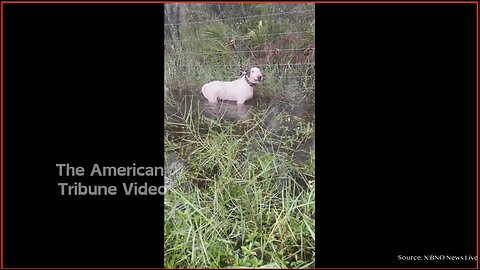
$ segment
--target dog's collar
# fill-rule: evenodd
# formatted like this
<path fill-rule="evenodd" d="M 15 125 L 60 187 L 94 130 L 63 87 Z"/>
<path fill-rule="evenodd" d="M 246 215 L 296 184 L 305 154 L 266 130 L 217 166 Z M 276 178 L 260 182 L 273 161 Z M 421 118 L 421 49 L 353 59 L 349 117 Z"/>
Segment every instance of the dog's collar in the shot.
<path fill-rule="evenodd" d="M 246 81 L 251 87 L 255 87 L 257 84 L 258 83 L 253 83 L 249 81 L 246 75 L 244 76 Z"/>

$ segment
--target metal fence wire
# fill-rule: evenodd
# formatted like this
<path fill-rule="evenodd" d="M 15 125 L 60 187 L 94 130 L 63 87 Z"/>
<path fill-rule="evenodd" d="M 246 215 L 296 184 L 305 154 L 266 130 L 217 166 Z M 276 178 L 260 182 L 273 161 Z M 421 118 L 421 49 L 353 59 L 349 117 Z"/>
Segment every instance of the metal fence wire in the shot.
<path fill-rule="evenodd" d="M 314 89 L 315 61 L 315 16 L 314 5 L 310 4 L 177 4 L 166 4 L 164 11 L 164 33 L 165 77 L 166 83 L 180 88 L 194 86 L 213 79 L 223 80 L 232 79 L 239 75 L 239 71 L 254 66 L 261 67 L 266 78 L 274 76 L 280 80 L 289 81 L 294 80 L 297 88 Z"/>

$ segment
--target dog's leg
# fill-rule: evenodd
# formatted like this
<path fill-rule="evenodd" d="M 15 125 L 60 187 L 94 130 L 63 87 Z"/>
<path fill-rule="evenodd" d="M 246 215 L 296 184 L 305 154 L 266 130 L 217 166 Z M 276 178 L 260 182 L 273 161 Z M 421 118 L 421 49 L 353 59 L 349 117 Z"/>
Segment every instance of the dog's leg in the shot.
<path fill-rule="evenodd" d="M 203 94 L 207 99 L 210 103 L 218 103 L 217 96 L 214 92 L 213 94 L 210 88 L 210 92 L 207 88 L 209 87 L 206 85 L 205 84 L 202 88 L 202 92 Z"/>

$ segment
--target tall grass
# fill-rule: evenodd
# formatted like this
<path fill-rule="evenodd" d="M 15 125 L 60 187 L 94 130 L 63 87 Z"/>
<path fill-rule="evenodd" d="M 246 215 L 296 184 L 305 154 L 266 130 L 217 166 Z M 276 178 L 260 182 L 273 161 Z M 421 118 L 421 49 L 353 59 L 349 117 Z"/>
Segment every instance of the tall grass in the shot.
<path fill-rule="evenodd" d="M 165 267 L 175 268 L 216 267 L 305 267 L 314 262 L 315 233 L 314 233 L 315 195 L 314 177 L 315 173 L 315 155 L 313 150 L 308 151 L 307 158 L 298 163 L 293 158 L 303 144 L 314 136 L 314 126 L 308 121 L 299 121 L 287 129 L 279 129 L 269 126 L 269 114 L 274 113 L 267 109 L 256 113 L 249 120 L 241 122 L 233 122 L 220 119 L 211 120 L 195 109 L 201 108 L 185 101 L 183 110 L 175 115 L 166 115 L 165 129 L 169 131 L 164 136 L 166 150 L 165 159 L 168 164 L 177 163 L 175 169 L 167 174 L 173 184 L 168 190 L 165 199 Z M 295 116 L 283 113 L 276 118 L 285 121 Z"/>

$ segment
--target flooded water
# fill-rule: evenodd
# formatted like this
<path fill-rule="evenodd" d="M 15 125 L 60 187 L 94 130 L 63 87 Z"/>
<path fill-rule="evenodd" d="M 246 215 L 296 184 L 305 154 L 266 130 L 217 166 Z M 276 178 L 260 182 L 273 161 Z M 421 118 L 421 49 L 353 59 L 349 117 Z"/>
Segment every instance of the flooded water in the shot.
<path fill-rule="evenodd" d="M 168 97 L 165 106 L 165 132 L 168 140 L 181 142 L 183 138 L 190 136 L 188 129 L 185 125 L 185 121 L 200 122 L 202 118 L 208 121 L 219 122 L 234 124 L 235 128 L 234 133 L 240 135 L 249 132 L 256 131 L 257 136 L 261 137 L 264 130 L 268 130 L 271 138 L 264 141 L 264 147 L 273 153 L 278 153 L 284 151 L 291 153 L 291 162 L 300 165 L 310 159 L 315 150 L 315 136 L 314 132 L 315 116 L 315 101 L 313 96 L 305 95 L 290 96 L 288 100 L 284 97 L 274 97 L 256 96 L 242 105 L 237 105 L 236 102 L 222 101 L 215 103 L 209 103 L 201 93 L 195 94 L 182 94 L 174 89 L 169 89 Z M 166 151 L 166 180 L 171 181 L 175 179 L 175 175 L 184 165 L 182 154 L 177 151 Z M 196 123 L 197 132 L 201 135 L 206 135 L 212 128 L 204 123 Z M 285 140 L 292 140 L 291 147 L 285 150 Z M 301 186 L 307 186 L 305 179 L 298 181 Z M 195 182 L 201 187 L 207 183 L 201 181 Z M 314 182 L 314 175 L 310 177 Z M 308 135 L 302 137 L 304 133 Z"/>
<path fill-rule="evenodd" d="M 315 121 L 315 106 L 314 101 L 305 99 L 294 102 L 272 97 L 256 97 L 242 105 L 237 105 L 236 102 L 224 101 L 220 101 L 217 103 L 210 103 L 200 94 L 194 95 L 171 95 L 173 102 L 169 104 L 165 104 L 165 115 L 169 116 L 177 114 L 181 111 L 185 112 L 185 108 L 194 112 L 198 112 L 198 108 L 206 117 L 213 119 L 220 119 L 232 121 L 241 121 L 251 118 L 252 113 L 269 109 L 269 113 L 279 113 L 281 112 L 293 115 L 308 121 Z M 270 125 L 275 126 L 277 118 L 270 118 Z"/>

